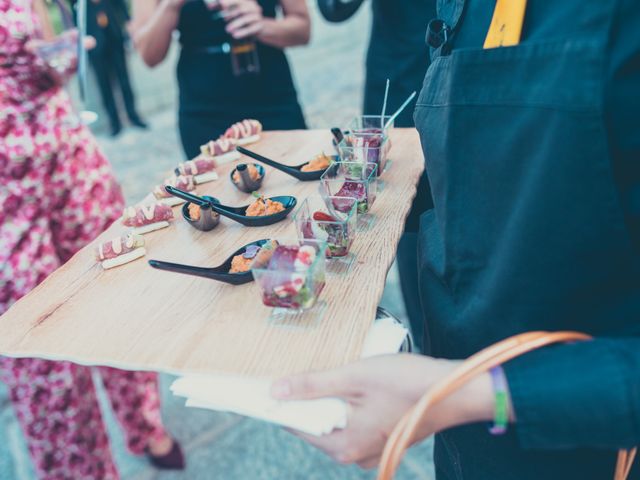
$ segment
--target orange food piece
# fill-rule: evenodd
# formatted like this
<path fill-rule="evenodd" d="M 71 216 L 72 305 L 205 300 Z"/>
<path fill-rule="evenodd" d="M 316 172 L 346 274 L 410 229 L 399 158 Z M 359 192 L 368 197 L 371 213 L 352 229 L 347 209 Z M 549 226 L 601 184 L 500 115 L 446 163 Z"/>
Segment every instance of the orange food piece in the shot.
<path fill-rule="evenodd" d="M 199 220 L 201 215 L 201 210 L 199 206 L 191 202 L 188 206 L 189 215 L 192 220 Z"/>
<path fill-rule="evenodd" d="M 321 170 L 328 168 L 331 162 L 330 158 L 324 154 L 320 154 L 303 166 L 302 165 L 301 171 L 306 172 L 311 172 Z"/>
<path fill-rule="evenodd" d="M 270 215 L 281 212 L 285 210 L 284 205 L 280 202 L 274 201 L 260 197 L 253 203 L 249 206 L 245 212 L 246 216 L 265 216 Z"/>
<path fill-rule="evenodd" d="M 228 273 L 243 273 L 249 271 L 251 265 L 253 261 L 253 258 L 245 258 L 243 254 L 239 254 L 241 255 L 234 256 L 231 263 L 231 267 Z"/>
<path fill-rule="evenodd" d="M 260 177 L 260 174 L 258 170 L 255 166 L 251 164 L 247 166 L 247 170 L 250 176 L 250 177 L 253 181 L 257 181 Z M 233 175 L 233 181 L 237 183 L 241 182 L 241 177 L 239 172 L 236 170 Z"/>

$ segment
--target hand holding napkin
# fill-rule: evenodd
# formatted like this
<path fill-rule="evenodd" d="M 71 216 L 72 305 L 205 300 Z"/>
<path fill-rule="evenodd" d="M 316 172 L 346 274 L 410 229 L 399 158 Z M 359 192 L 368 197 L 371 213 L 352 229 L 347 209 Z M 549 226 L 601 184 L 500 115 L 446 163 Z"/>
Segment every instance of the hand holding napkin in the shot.
<path fill-rule="evenodd" d="M 260 419 L 314 435 L 321 435 L 329 433 L 336 428 L 345 428 L 347 420 L 347 406 L 341 399 L 333 398 L 299 401 L 281 401 L 273 399 L 270 394 L 270 389 L 273 379 L 265 378 L 253 378 L 234 375 L 189 375 L 177 379 L 171 387 L 173 394 L 187 398 L 186 406 L 231 412 Z M 386 317 L 375 321 L 365 340 L 362 354 L 363 358 L 377 355 L 397 353 L 407 335 L 407 329 L 392 318 Z"/>

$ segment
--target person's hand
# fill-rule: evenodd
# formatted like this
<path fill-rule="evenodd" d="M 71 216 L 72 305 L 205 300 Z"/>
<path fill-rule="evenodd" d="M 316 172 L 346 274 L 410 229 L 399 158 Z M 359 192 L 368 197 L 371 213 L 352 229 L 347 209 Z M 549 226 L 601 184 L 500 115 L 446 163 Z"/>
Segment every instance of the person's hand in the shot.
<path fill-rule="evenodd" d="M 219 0 L 219 4 L 223 17 L 227 23 L 226 30 L 234 39 L 242 39 L 259 35 L 264 27 L 264 19 L 261 6 L 254 0 Z"/>
<path fill-rule="evenodd" d="M 37 60 L 42 63 L 47 70 L 49 75 L 57 84 L 62 85 L 75 73 L 78 64 L 77 47 L 78 31 L 74 29 L 64 32 L 51 41 L 39 39 L 30 40 L 26 45 L 26 49 L 36 56 Z M 83 45 L 85 49 L 90 50 L 96 47 L 96 43 L 95 38 L 88 36 L 83 39 Z"/>
<path fill-rule="evenodd" d="M 340 463 L 356 463 L 364 468 L 376 467 L 387 439 L 395 426 L 405 412 L 411 408 L 433 383 L 451 372 L 460 362 L 443 360 L 417 355 L 400 354 L 369 358 L 331 371 L 298 375 L 279 380 L 272 387 L 272 395 L 276 398 L 286 400 L 337 397 L 344 399 L 349 405 L 348 423 L 346 428 L 321 437 L 292 432 L 327 453 Z M 492 395 L 490 379 L 484 378 L 474 381 L 437 406 L 438 414 L 422 428 L 416 441 L 442 429 L 486 416 L 490 419 L 492 414 Z M 480 410 L 481 399 L 487 401 Z M 470 404 L 470 398 L 478 404 Z"/>

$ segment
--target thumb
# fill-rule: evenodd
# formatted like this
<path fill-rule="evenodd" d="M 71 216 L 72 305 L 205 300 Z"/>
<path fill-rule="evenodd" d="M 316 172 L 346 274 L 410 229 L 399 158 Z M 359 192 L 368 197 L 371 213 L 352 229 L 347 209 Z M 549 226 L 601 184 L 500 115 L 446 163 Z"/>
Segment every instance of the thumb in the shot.
<path fill-rule="evenodd" d="M 289 376 L 278 380 L 273 383 L 271 389 L 271 394 L 274 398 L 284 400 L 299 400 L 320 398 L 327 397 L 344 397 L 349 396 L 351 390 L 349 387 L 349 377 L 346 369 L 337 369 L 328 371 L 302 374 Z"/>
<path fill-rule="evenodd" d="M 95 37 L 91 36 L 85 36 L 83 40 L 83 44 L 85 49 L 88 51 L 88 50 L 92 50 L 96 45 L 96 41 Z"/>

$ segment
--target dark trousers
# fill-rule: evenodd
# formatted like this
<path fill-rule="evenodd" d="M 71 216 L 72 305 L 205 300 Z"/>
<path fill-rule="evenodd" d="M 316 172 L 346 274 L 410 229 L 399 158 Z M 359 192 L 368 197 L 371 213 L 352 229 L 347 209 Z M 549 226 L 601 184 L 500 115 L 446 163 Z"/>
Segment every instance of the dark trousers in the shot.
<path fill-rule="evenodd" d="M 135 101 L 129 78 L 124 47 L 121 42 L 112 41 L 104 44 L 90 53 L 90 61 L 96 75 L 104 107 L 109 117 L 112 130 L 120 129 L 121 123 L 117 106 L 115 101 L 113 87 L 116 79 L 121 91 L 124 104 L 129 119 L 133 121 L 139 120 L 135 107 Z"/>

